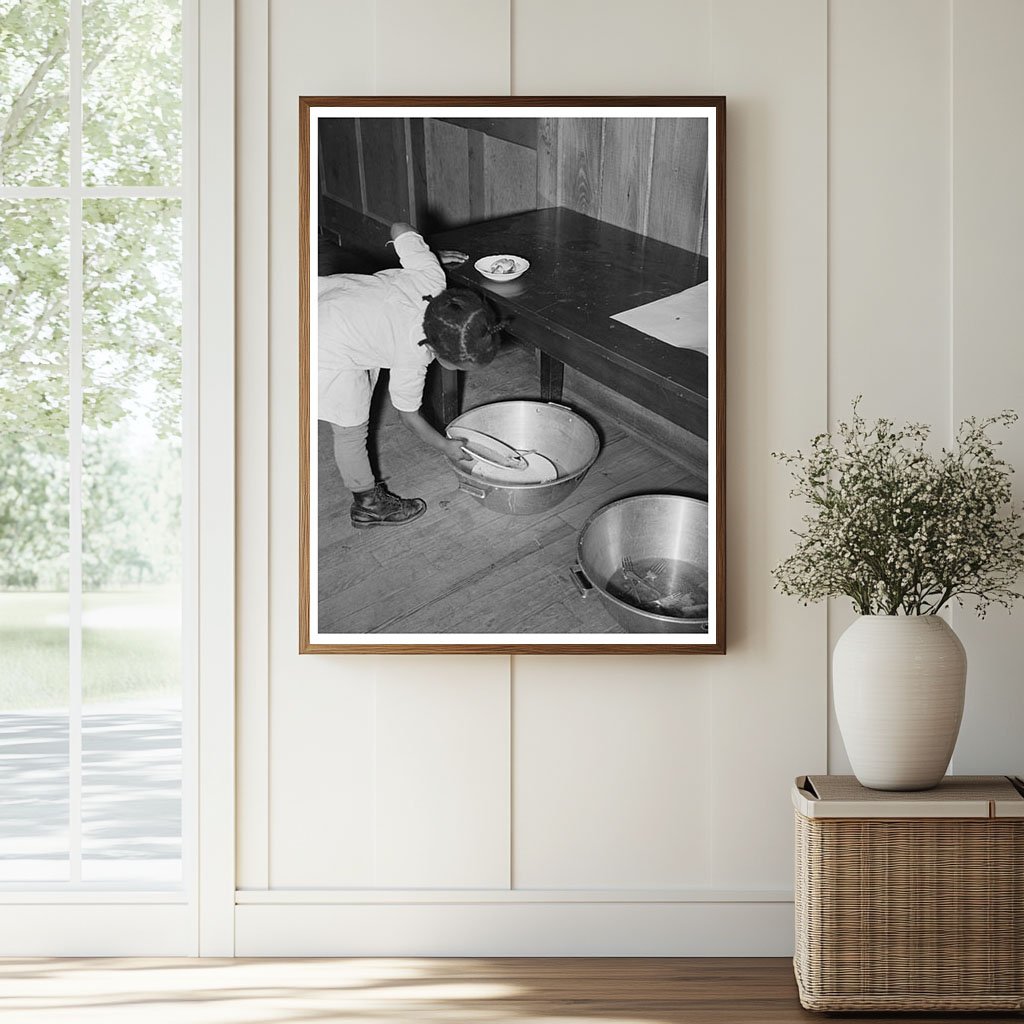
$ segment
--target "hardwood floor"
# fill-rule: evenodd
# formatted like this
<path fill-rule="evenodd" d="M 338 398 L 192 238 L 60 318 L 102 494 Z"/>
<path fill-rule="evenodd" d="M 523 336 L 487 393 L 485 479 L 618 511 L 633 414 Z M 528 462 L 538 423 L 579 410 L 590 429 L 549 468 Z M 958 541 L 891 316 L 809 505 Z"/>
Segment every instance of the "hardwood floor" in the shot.
<path fill-rule="evenodd" d="M 795 1024 L 828 1018 L 800 1009 L 789 959 L 716 958 L 514 959 L 169 959 L 0 959 L 0 1019 L 6 1024 L 316 1024 L 335 1021 L 350 1024 L 663 1024 Z M 842 1015 L 856 1023 L 901 1020 L 924 1024 L 958 1020 L 1021 1024 L 1021 1014 Z"/>
<path fill-rule="evenodd" d="M 596 423 L 603 440 L 601 455 L 585 480 L 567 500 L 548 512 L 530 516 L 508 516 L 492 512 L 458 489 L 457 479 L 442 456 L 416 442 L 385 401 L 374 434 L 380 471 L 396 494 L 426 499 L 428 512 L 408 526 L 357 531 L 349 523 L 350 494 L 343 487 L 333 459 L 330 429 L 321 423 L 319 439 L 319 617 L 321 631 L 398 633 L 509 632 L 621 633 L 598 600 L 581 600 L 569 577 L 578 531 L 592 511 L 617 497 L 653 490 L 704 495 L 706 480 L 682 459 L 675 463 L 606 416 Z M 534 352 L 511 346 L 489 367 L 467 376 L 463 409 L 502 399 L 537 397 L 538 381 Z"/>

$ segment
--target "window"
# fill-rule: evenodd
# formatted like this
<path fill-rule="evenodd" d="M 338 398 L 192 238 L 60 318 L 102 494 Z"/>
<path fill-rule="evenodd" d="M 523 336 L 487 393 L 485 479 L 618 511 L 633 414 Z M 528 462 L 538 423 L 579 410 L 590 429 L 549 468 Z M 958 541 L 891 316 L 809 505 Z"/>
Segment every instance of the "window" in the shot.
<path fill-rule="evenodd" d="M 188 731 L 194 632 L 186 614 L 194 578 L 191 544 L 192 424 L 184 413 L 191 359 L 186 266 L 193 250 L 183 127 L 183 5 L 181 0 L 0 0 L 0 824 L 0 884 L 9 887 L 117 887 L 149 890 L 182 887 L 183 794 L 188 805 L 183 737 Z"/>

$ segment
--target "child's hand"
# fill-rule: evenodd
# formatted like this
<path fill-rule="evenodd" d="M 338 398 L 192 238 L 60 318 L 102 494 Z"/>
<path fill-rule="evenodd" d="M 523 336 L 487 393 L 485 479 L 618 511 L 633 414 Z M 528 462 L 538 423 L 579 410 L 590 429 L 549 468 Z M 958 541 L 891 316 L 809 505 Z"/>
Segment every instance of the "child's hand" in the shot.
<path fill-rule="evenodd" d="M 416 230 L 411 225 L 405 222 L 396 222 L 391 225 L 390 232 L 390 237 L 392 242 L 403 234 Z"/>
<path fill-rule="evenodd" d="M 441 250 L 436 254 L 443 266 L 455 266 L 460 265 L 468 260 L 469 256 L 463 252 L 451 250 Z"/>
<path fill-rule="evenodd" d="M 463 448 L 464 441 L 457 439 L 450 439 L 446 438 L 442 449 L 449 460 L 455 463 L 466 462 L 473 462 L 472 457 L 465 452 Z"/>

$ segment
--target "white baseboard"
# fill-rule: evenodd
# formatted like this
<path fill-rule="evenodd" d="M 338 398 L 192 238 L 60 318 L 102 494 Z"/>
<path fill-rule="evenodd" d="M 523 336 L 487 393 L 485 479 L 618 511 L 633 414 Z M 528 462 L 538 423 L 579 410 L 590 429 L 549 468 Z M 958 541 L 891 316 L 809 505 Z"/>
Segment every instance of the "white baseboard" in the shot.
<path fill-rule="evenodd" d="M 30 903 L 25 899 L 0 904 L 0 957 L 196 956 L 198 952 L 196 915 L 193 908 L 186 904 L 111 903 L 104 898 L 110 894 L 93 895 L 93 902 L 67 903 L 42 902 Z"/>
<path fill-rule="evenodd" d="M 604 900 L 591 902 L 539 901 L 443 902 L 240 902 L 236 909 L 236 956 L 791 956 L 793 951 L 793 903 L 770 899 L 760 903 L 749 899 L 736 902 L 615 902 Z"/>

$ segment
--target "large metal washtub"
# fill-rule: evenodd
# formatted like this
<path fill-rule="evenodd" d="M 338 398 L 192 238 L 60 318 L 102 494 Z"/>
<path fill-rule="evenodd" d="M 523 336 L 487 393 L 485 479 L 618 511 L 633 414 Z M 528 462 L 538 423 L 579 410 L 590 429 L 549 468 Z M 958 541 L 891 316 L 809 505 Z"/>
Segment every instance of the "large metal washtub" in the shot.
<path fill-rule="evenodd" d="M 708 566 L 708 503 L 699 499 L 669 494 L 644 494 L 614 501 L 593 513 L 581 529 L 577 545 L 577 565 L 571 572 L 583 597 L 595 591 L 613 618 L 629 632 L 646 633 L 708 633 L 708 618 L 686 618 L 647 611 L 608 593 L 608 583 L 626 560 L 662 559 Z"/>
<path fill-rule="evenodd" d="M 555 403 L 525 400 L 512 400 L 492 403 L 467 411 L 450 422 L 449 427 L 463 426 L 488 434 L 521 451 L 537 451 L 555 464 L 559 474 L 556 480 L 542 483 L 514 483 L 489 481 L 457 465 L 453 466 L 462 490 L 492 511 L 514 515 L 529 515 L 547 511 L 566 499 L 580 484 L 600 453 L 600 443 L 596 430 L 587 420 L 571 409 Z"/>

